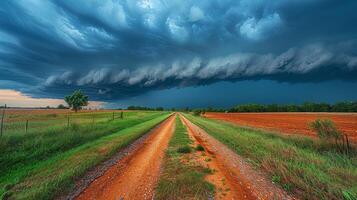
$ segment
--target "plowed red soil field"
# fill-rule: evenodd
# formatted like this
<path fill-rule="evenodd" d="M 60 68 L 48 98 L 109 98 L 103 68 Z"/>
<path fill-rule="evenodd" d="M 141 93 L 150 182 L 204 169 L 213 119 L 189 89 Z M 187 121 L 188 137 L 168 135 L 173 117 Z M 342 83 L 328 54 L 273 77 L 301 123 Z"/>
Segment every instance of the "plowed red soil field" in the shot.
<path fill-rule="evenodd" d="M 240 125 L 258 128 L 290 134 L 299 134 L 311 136 L 317 136 L 309 127 L 309 123 L 319 118 L 324 119 L 328 118 L 334 121 L 339 130 L 344 134 L 347 134 L 352 142 L 357 143 L 357 113 L 206 113 L 204 116 L 208 118 L 218 119 L 235 123 Z"/>

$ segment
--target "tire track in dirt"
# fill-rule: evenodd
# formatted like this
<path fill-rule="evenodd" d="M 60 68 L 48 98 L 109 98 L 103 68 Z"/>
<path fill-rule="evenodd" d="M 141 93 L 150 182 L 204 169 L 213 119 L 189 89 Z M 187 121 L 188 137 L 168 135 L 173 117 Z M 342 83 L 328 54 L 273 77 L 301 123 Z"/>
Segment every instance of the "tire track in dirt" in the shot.
<path fill-rule="evenodd" d="M 99 177 L 88 186 L 76 199 L 81 200 L 93 200 L 91 199 L 100 200 L 119 200 L 137 200 L 152 199 L 154 194 L 154 189 L 158 180 L 161 164 L 164 156 L 164 152 L 173 133 L 174 129 L 175 115 L 172 115 L 157 128 L 146 140 L 142 146 L 122 159 L 106 171 L 103 176 Z"/>
<path fill-rule="evenodd" d="M 184 118 L 180 114 L 180 119 L 187 128 L 188 135 L 193 142 L 193 148 L 198 145 L 202 145 L 205 149 L 203 153 L 196 151 L 190 159 L 193 160 L 198 164 L 211 170 L 213 173 L 206 175 L 205 179 L 209 182 L 215 186 L 215 191 L 214 200 L 238 200 L 242 199 L 247 200 L 254 200 L 255 198 L 250 195 L 249 191 L 247 191 L 239 185 L 235 184 L 236 183 L 227 177 L 231 176 L 225 172 L 224 167 L 220 166 L 215 154 L 202 140 L 201 138 L 197 136 Z"/>
<path fill-rule="evenodd" d="M 266 175 L 253 169 L 246 161 L 230 149 L 220 142 L 208 134 L 202 129 L 191 122 L 186 118 L 180 114 L 181 119 L 187 127 L 189 134 L 193 136 L 197 142 L 201 144 L 209 154 L 213 155 L 210 168 L 217 168 L 219 173 L 223 175 L 226 181 L 227 187 L 229 188 L 228 195 L 224 196 L 216 194 L 215 199 L 230 199 L 241 200 L 262 199 L 266 200 L 271 199 L 292 200 L 296 198 L 290 196 L 282 189 L 272 183 Z M 219 182 L 215 182 L 213 177 L 213 184 L 220 184 Z"/>

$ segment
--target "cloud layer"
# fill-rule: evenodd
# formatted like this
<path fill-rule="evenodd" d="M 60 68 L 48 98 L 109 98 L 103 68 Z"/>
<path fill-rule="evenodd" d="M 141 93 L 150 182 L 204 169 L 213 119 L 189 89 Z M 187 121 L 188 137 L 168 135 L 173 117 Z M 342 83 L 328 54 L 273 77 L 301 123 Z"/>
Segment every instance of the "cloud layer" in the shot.
<path fill-rule="evenodd" d="M 113 0 L 44 1 L 38 0 L 0 1 L 0 87 L 19 90 L 36 97 L 60 97 L 74 89 L 81 88 L 91 95 L 93 99 L 110 101 L 138 95 L 153 90 L 175 87 L 202 85 L 224 80 L 232 81 L 251 79 L 267 79 L 290 82 L 318 81 L 336 79 L 357 81 L 357 27 L 353 25 L 357 19 L 357 2 L 352 0 L 341 2 L 330 0 L 319 0 L 309 1 L 301 0 L 283 1 L 222 0 L 200 1 L 158 0 L 125 1 Z"/>
<path fill-rule="evenodd" d="M 64 87 L 78 87 L 86 89 L 92 93 L 96 93 L 106 100 L 117 99 L 134 96 L 155 89 L 161 89 L 173 87 L 183 87 L 195 85 L 203 85 L 218 81 L 225 80 L 233 81 L 247 79 L 271 79 L 281 80 L 286 77 L 284 81 L 293 82 L 316 81 L 339 79 L 355 80 L 357 73 L 357 56 L 354 57 L 342 52 L 337 52 L 331 47 L 316 44 L 300 48 L 292 48 L 278 55 L 268 54 L 238 53 L 225 56 L 208 59 L 203 59 L 198 57 L 185 61 L 180 60 L 167 65 L 162 64 L 138 67 L 136 70 L 129 70 L 125 69 L 119 70 L 104 68 L 95 69 L 83 74 L 69 71 L 59 75 L 50 76 L 46 81 L 43 87 L 46 90 L 55 88 L 59 86 Z M 307 77 L 306 74 L 317 74 L 321 77 Z M 90 90 L 87 86 L 91 86 Z"/>

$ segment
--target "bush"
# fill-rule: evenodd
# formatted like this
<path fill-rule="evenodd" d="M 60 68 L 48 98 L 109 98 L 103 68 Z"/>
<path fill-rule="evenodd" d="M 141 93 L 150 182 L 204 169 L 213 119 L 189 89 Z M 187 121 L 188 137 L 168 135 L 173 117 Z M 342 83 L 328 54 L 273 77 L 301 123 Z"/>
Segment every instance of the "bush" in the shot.
<path fill-rule="evenodd" d="M 329 119 L 318 119 L 310 123 L 310 127 L 316 132 L 317 132 L 319 138 L 327 140 L 335 139 L 336 140 L 341 138 L 342 136 L 340 132 L 337 129 L 333 121 Z"/>
<path fill-rule="evenodd" d="M 336 127 L 334 123 L 334 122 L 329 119 L 323 119 L 325 120 L 318 119 L 313 122 L 310 123 L 310 127 L 318 134 L 318 137 L 327 143 L 334 144 L 332 143 L 333 139 L 335 141 L 335 145 L 338 150 L 344 153 L 349 154 L 350 152 L 350 148 L 349 141 L 347 135 L 343 135 Z"/>
<path fill-rule="evenodd" d="M 201 114 L 201 110 L 195 110 L 193 114 L 196 116 L 200 116 Z"/>
<path fill-rule="evenodd" d="M 197 150 L 195 151 L 204 151 L 205 150 L 203 146 L 202 145 L 198 145 L 195 149 Z"/>
<path fill-rule="evenodd" d="M 184 147 L 179 147 L 177 150 L 178 153 L 190 153 L 191 151 L 191 147 L 187 146 L 182 146 Z"/>

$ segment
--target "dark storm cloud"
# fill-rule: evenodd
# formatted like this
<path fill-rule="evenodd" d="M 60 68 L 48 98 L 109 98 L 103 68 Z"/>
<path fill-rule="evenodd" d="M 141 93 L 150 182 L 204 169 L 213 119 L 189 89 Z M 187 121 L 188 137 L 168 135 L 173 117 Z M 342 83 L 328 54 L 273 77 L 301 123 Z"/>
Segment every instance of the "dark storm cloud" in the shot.
<path fill-rule="evenodd" d="M 357 20 L 357 2 L 352 0 L 348 1 L 316 0 L 280 0 L 276 1 L 228 0 L 196 1 L 163 0 L 123 1 L 108 0 L 48 1 L 33 0 L 19 1 L 6 1 L 0 1 L 0 86 L 20 90 L 36 96 L 62 96 L 75 88 L 81 88 L 98 100 L 110 100 L 134 96 L 147 91 L 175 87 L 202 85 L 224 80 L 267 79 L 290 82 L 319 81 L 337 79 L 356 81 L 357 61 L 357 28 L 354 24 Z M 16 82 L 20 84 L 10 84 Z"/>

